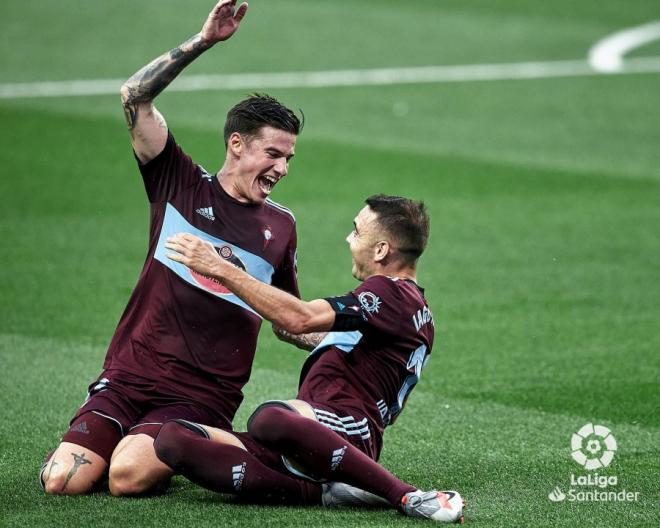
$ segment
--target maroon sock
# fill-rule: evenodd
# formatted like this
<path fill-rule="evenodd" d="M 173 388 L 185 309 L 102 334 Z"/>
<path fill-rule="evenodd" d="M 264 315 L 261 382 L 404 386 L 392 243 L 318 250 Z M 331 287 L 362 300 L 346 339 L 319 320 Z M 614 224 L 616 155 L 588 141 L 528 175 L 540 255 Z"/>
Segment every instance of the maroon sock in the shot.
<path fill-rule="evenodd" d="M 268 467 L 247 451 L 238 447 L 209 440 L 201 436 L 176 422 L 166 422 L 155 440 L 154 446 L 157 456 L 178 473 L 195 483 L 216 492 L 233 494 L 254 502 L 262 502 L 286 504 L 320 504 L 320 487 L 302 480 L 290 477 Z"/>
<path fill-rule="evenodd" d="M 417 489 L 398 479 L 369 457 L 336 433 L 317 422 L 289 410 L 278 407 L 263 407 L 254 414 L 248 426 L 251 436 L 265 445 L 283 453 L 316 475 L 332 481 L 344 482 L 387 499 L 393 506 L 398 507 L 404 494 Z"/>

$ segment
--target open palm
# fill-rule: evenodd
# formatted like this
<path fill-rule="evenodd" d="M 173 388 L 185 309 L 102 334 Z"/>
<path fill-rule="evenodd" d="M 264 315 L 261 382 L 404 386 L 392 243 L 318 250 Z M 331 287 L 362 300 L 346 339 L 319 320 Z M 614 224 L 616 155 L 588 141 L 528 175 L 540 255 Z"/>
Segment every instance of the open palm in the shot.
<path fill-rule="evenodd" d="M 213 9 L 210 13 L 202 29 L 201 34 L 203 39 L 210 43 L 227 40 L 236 32 L 248 8 L 248 4 L 244 2 L 236 9 L 236 0 L 221 0 Z"/>

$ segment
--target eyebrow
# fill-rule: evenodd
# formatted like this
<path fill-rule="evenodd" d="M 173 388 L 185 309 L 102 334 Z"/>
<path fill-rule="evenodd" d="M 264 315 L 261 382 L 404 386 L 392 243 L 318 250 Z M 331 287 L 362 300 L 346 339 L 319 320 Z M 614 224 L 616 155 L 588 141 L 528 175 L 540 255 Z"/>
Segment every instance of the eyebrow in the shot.
<path fill-rule="evenodd" d="M 284 156 L 284 154 L 282 151 L 275 147 L 266 147 L 266 151 L 275 153 L 276 154 L 280 156 Z M 288 160 L 292 159 L 295 155 L 295 153 L 291 153 L 290 155 L 286 156 L 287 160 Z"/>

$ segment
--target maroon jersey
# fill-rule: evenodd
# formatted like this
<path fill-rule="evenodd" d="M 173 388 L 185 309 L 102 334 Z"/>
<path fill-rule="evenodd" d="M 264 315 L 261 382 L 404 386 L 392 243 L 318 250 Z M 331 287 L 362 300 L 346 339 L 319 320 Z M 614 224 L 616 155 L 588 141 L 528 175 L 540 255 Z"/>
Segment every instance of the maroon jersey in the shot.
<path fill-rule="evenodd" d="M 335 328 L 346 331 L 330 332 L 311 354 L 303 368 L 298 398 L 322 406 L 316 410 L 317 418 L 330 428 L 349 435 L 360 435 L 362 439 L 373 441 L 376 460 L 382 446 L 382 435 L 385 427 L 394 422 L 404 406 L 407 398 L 418 381 L 432 348 L 434 333 L 433 319 L 421 289 L 412 281 L 377 275 L 369 278 L 347 296 L 327 299 L 337 313 Z M 330 413 L 323 411 L 323 406 L 336 412 Z M 367 420 L 357 421 L 361 415 Z M 341 418 L 342 413 L 351 418 Z"/>
<path fill-rule="evenodd" d="M 218 425 L 228 427 L 243 397 L 241 390 L 250 375 L 261 318 L 249 307 L 217 282 L 198 274 L 166 257 L 165 240 L 176 233 L 188 232 L 212 243 L 220 255 L 260 280 L 299 296 L 295 270 L 296 248 L 295 220 L 289 210 L 269 200 L 262 204 L 239 203 L 224 191 L 217 179 L 191 160 L 169 135 L 165 148 L 157 157 L 140 167 L 150 205 L 150 231 L 148 255 L 141 274 L 109 346 L 104 367 L 134 382 L 134 375 L 151 391 L 167 400 L 194 401 L 218 414 Z"/>

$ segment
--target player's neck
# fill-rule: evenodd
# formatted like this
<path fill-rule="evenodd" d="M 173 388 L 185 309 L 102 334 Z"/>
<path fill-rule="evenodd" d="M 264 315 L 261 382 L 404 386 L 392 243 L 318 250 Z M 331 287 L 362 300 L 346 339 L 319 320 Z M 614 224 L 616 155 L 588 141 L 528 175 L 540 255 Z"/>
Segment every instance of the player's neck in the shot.
<path fill-rule="evenodd" d="M 416 269 L 414 268 L 398 266 L 399 265 L 389 265 L 387 266 L 381 266 L 370 276 L 377 275 L 383 275 L 388 277 L 395 278 L 402 280 L 409 280 L 417 283 L 416 274 Z"/>
<path fill-rule="evenodd" d="M 227 195 L 228 195 L 235 200 L 242 203 L 249 203 L 249 200 L 241 193 L 240 188 L 237 184 L 237 180 L 232 171 L 227 169 L 226 165 L 217 172 L 217 179 L 218 183 Z"/>

